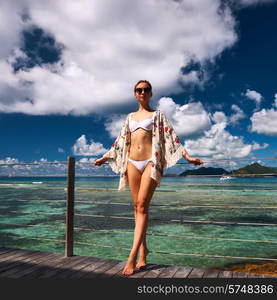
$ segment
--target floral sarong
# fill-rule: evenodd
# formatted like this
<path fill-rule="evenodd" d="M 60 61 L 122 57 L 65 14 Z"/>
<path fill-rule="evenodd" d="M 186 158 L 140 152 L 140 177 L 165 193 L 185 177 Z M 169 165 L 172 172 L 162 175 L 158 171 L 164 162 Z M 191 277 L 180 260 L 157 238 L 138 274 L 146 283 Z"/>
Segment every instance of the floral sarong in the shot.
<path fill-rule="evenodd" d="M 164 168 L 168 168 L 176 164 L 176 163 L 182 156 L 184 149 L 170 122 L 165 115 L 163 111 L 157 109 L 153 114 L 152 119 L 153 117 L 154 122 L 152 130 L 152 155 L 151 159 L 152 163 L 151 174 L 150 176 L 157 182 L 158 187 L 162 176 Z M 111 148 L 104 156 L 108 157 L 108 162 L 115 173 L 120 173 L 120 178 L 118 190 L 120 191 L 125 189 L 126 185 L 128 185 L 127 168 L 129 153 L 131 142 L 131 133 L 129 127 L 130 115 L 129 113 L 119 135 L 116 139 Z"/>

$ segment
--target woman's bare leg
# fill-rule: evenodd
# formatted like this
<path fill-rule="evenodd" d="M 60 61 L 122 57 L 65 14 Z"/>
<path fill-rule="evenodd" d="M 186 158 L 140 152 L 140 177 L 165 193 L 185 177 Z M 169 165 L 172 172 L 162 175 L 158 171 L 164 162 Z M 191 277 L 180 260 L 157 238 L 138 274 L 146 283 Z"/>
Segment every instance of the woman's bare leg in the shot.
<path fill-rule="evenodd" d="M 136 269 L 140 269 L 145 267 L 147 264 L 146 258 L 149 252 L 147 245 L 146 238 L 146 232 L 145 232 L 142 243 L 141 244 L 139 250 L 139 257 L 138 261 L 136 265 Z M 135 212 L 135 219 L 136 217 L 136 210 Z M 146 230 L 147 232 L 147 227 Z"/>
<path fill-rule="evenodd" d="M 134 207 L 134 218 L 136 221 L 136 213 L 138 197 L 139 189 L 140 189 L 141 177 L 142 173 L 131 163 L 129 161 L 127 169 L 128 179 L 131 195 Z M 148 254 L 148 251 L 146 243 L 146 236 L 145 236 L 140 248 L 140 255 L 144 255 L 147 251 Z"/>
<path fill-rule="evenodd" d="M 136 213 L 138 197 L 139 189 L 140 189 L 141 177 L 142 173 L 131 163 L 128 163 L 127 169 L 128 179 L 131 195 L 134 206 L 134 215 L 135 225 L 136 223 Z M 144 236 L 144 239 L 140 247 L 140 255 L 138 263 L 135 267 L 140 268 L 146 265 L 146 257 L 149 251 L 148 252 L 146 241 L 146 236 Z"/>
<path fill-rule="evenodd" d="M 141 173 L 132 163 L 128 162 L 127 169 L 128 182 L 129 184 L 131 195 L 134 207 L 134 221 L 136 225 L 136 213 L 138 196 L 141 180 Z M 134 265 L 128 266 L 128 270 L 131 269 L 133 273 L 133 271 L 135 268 L 135 262 L 132 264 Z M 123 269 L 125 270 L 127 266 L 126 264 L 126 267 Z"/>
<path fill-rule="evenodd" d="M 156 187 L 156 182 L 150 176 L 151 168 L 151 164 L 148 164 L 144 170 L 143 174 L 141 175 L 141 179 L 140 186 L 137 199 L 136 218 L 133 245 L 126 265 L 123 271 L 123 275 L 129 275 L 133 274 L 135 267 L 136 260 L 139 249 L 144 241 L 146 241 L 146 233 L 148 222 L 148 210 L 151 199 Z M 146 250 L 142 254 L 146 257 Z"/>
<path fill-rule="evenodd" d="M 147 266 L 147 262 L 146 258 L 149 252 L 149 250 L 147 246 L 146 238 L 146 234 L 147 230 L 148 221 L 147 219 L 147 223 L 145 232 L 142 243 L 141 244 L 139 250 L 139 258 L 136 265 L 136 269 L 142 269 Z"/>

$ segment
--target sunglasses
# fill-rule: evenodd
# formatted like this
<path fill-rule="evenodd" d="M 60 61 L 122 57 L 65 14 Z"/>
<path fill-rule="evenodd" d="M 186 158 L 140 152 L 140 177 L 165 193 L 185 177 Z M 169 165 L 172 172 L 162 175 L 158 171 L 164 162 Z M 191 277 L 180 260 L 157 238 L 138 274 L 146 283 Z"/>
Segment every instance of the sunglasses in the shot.
<path fill-rule="evenodd" d="M 141 94 L 142 94 L 143 90 L 145 93 L 150 93 L 151 92 L 151 88 L 149 87 L 145 87 L 147 88 L 137 88 L 135 89 L 136 93 Z"/>

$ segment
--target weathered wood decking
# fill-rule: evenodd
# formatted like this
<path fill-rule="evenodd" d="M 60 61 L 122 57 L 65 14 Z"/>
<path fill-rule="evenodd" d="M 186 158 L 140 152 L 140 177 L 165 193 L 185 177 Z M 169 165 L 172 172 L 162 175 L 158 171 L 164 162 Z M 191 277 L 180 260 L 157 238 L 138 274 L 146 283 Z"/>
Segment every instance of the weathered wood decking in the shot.
<path fill-rule="evenodd" d="M 112 259 L 104 259 L 92 257 L 78 256 L 66 257 L 62 254 L 48 252 L 21 250 L 23 249 L 16 249 L 0 248 L 0 278 L 12 278 L 16 279 L 29 278 L 81 278 L 109 278 L 122 277 L 121 272 L 126 262 Z M 272 276 L 266 276 L 247 273 L 242 273 L 226 271 L 222 271 L 207 269 L 200 269 L 188 267 L 183 267 L 163 265 L 149 264 L 145 270 L 134 273 L 130 278 L 255 278 L 274 277 Z"/>

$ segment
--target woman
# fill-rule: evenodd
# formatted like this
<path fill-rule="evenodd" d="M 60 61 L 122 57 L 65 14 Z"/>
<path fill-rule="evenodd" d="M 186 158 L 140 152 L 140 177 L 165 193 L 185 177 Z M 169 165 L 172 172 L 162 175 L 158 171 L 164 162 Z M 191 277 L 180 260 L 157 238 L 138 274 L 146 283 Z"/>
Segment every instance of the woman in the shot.
<path fill-rule="evenodd" d="M 132 275 L 135 269 L 141 269 L 146 267 L 146 257 L 149 251 L 146 242 L 146 234 L 148 222 L 148 210 L 150 202 L 156 187 L 160 185 L 160 181 L 163 173 L 163 169 L 175 165 L 178 160 L 183 157 L 189 162 L 198 165 L 204 164 L 202 160 L 190 157 L 181 144 L 171 124 L 167 119 L 164 113 L 159 110 L 153 110 L 150 106 L 150 99 L 152 96 L 152 85 L 146 80 L 141 80 L 134 86 L 134 93 L 139 105 L 138 111 L 134 113 L 130 113 L 127 117 L 120 134 L 111 148 L 103 157 L 92 163 L 97 167 L 108 161 L 113 171 L 120 174 L 119 190 L 123 190 L 125 186 L 129 184 L 132 199 L 134 206 L 135 224 L 133 244 L 127 263 L 122 273 L 124 275 Z M 140 255 L 137 263 L 136 263 L 138 251 Z"/>

